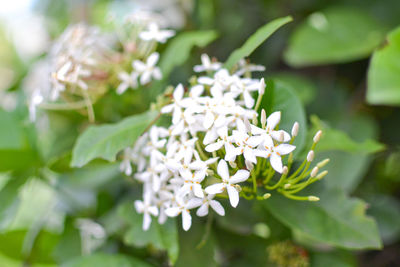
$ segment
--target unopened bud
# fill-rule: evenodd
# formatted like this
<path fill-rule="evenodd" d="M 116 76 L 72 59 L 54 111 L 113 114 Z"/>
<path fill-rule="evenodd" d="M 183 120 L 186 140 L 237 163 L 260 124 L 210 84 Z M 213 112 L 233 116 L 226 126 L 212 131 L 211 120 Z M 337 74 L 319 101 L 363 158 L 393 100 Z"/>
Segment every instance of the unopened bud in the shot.
<path fill-rule="evenodd" d="M 288 173 L 288 167 L 286 166 L 284 166 L 282 170 L 282 174 L 285 175 L 289 174 Z"/>
<path fill-rule="evenodd" d="M 298 135 L 299 127 L 299 123 L 297 122 L 295 122 L 292 128 L 291 135 L 292 133 L 292 137 L 296 137 Z"/>
<path fill-rule="evenodd" d="M 288 183 L 284 185 L 284 189 L 289 189 L 291 186 L 292 185 Z"/>
<path fill-rule="evenodd" d="M 261 78 L 259 85 L 259 87 L 258 91 L 259 95 L 263 95 L 265 92 L 265 88 L 266 86 L 264 78 Z"/>
<path fill-rule="evenodd" d="M 253 125 L 257 125 L 258 123 L 257 115 L 255 114 L 254 114 L 252 119 L 252 123 Z"/>
<path fill-rule="evenodd" d="M 236 184 L 234 185 L 237 191 L 240 192 L 242 191 L 242 188 L 240 187 L 241 186 Z"/>
<path fill-rule="evenodd" d="M 318 173 L 319 169 L 318 167 L 314 167 L 311 172 L 310 175 L 311 177 L 315 177 Z"/>
<path fill-rule="evenodd" d="M 321 137 L 322 133 L 322 132 L 320 129 L 315 135 L 313 138 L 314 143 L 318 143 Z"/>
<path fill-rule="evenodd" d="M 310 201 L 319 201 L 320 199 L 318 197 L 314 196 L 309 196 L 308 199 Z"/>
<path fill-rule="evenodd" d="M 312 162 L 314 158 L 314 151 L 312 150 L 310 150 L 307 155 L 307 160 L 308 162 Z"/>
<path fill-rule="evenodd" d="M 229 161 L 229 165 L 232 166 L 230 167 L 234 169 L 237 168 L 237 164 L 233 161 Z"/>
<path fill-rule="evenodd" d="M 271 197 L 271 194 L 269 193 L 267 193 L 262 196 L 264 197 L 262 198 L 267 199 Z"/>
<path fill-rule="evenodd" d="M 326 176 L 328 173 L 328 171 L 326 170 L 322 172 L 316 177 L 318 180 L 319 180 Z"/>
<path fill-rule="evenodd" d="M 322 168 L 329 163 L 330 159 L 328 158 L 318 163 L 317 166 L 318 168 Z"/>
<path fill-rule="evenodd" d="M 248 133 L 251 133 L 251 128 L 249 120 L 246 118 L 244 118 L 244 122 L 246 129 Z"/>
<path fill-rule="evenodd" d="M 266 117 L 266 113 L 264 109 L 262 109 L 261 114 L 261 123 L 263 130 L 266 126 L 266 119 L 267 121 Z"/>

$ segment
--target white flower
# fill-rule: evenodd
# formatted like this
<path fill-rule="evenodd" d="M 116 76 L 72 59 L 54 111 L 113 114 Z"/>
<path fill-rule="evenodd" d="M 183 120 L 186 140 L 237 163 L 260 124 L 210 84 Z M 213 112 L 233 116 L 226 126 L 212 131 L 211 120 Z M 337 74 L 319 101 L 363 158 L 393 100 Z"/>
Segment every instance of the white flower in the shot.
<path fill-rule="evenodd" d="M 173 103 L 163 107 L 161 110 L 161 113 L 169 113 L 173 112 L 172 119 L 173 124 L 178 124 L 178 123 L 182 118 L 182 108 L 186 108 L 189 107 L 190 103 L 190 99 L 188 98 L 184 98 L 184 88 L 182 84 L 179 84 L 175 89 L 173 93 Z"/>
<path fill-rule="evenodd" d="M 137 212 L 143 214 L 143 222 L 142 227 L 144 231 L 148 230 L 150 226 L 151 222 L 151 215 L 156 216 L 159 214 L 158 210 L 156 206 L 150 204 L 151 200 L 151 195 L 150 197 L 149 193 L 145 192 L 144 195 L 144 201 L 142 201 L 138 200 L 134 202 L 134 206 L 135 206 Z"/>
<path fill-rule="evenodd" d="M 158 25 L 157 23 L 151 23 L 149 26 L 147 31 L 144 31 L 139 34 L 139 36 L 142 40 L 149 41 L 154 40 L 161 43 L 165 43 L 169 38 L 175 35 L 175 32 L 172 30 L 161 30 Z"/>
<path fill-rule="evenodd" d="M 258 156 L 266 158 L 270 157 L 270 162 L 275 171 L 276 171 L 281 174 L 283 169 L 281 156 L 284 155 L 291 153 L 296 147 L 292 145 L 288 144 L 284 144 L 274 145 L 274 143 L 271 137 L 265 135 L 265 139 L 263 141 L 264 147 L 262 147 L 266 150 L 259 150 L 257 151 L 261 152 Z"/>
<path fill-rule="evenodd" d="M 184 230 L 187 231 L 189 230 L 191 226 L 192 220 L 190 213 L 190 209 L 192 209 L 200 206 L 203 204 L 202 199 L 197 198 L 193 198 L 185 202 L 183 201 L 179 201 L 182 203 L 176 203 L 176 206 L 171 207 L 166 209 L 165 212 L 169 217 L 175 217 L 179 215 L 180 214 L 182 214 L 182 225 Z"/>
<path fill-rule="evenodd" d="M 202 54 L 201 57 L 201 65 L 198 65 L 194 66 L 194 71 L 197 72 L 212 71 L 216 71 L 220 69 L 222 65 L 220 62 L 212 62 L 207 54 Z"/>
<path fill-rule="evenodd" d="M 225 215 L 225 211 L 222 205 L 217 201 L 213 199 L 215 195 L 211 194 L 204 198 L 203 199 L 203 203 L 198 209 L 196 213 L 196 215 L 200 217 L 205 216 L 208 214 L 209 210 L 209 206 L 218 214 L 221 216 L 223 216 Z"/>
<path fill-rule="evenodd" d="M 239 78 L 238 76 L 234 76 L 234 81 L 231 87 L 231 91 L 234 95 L 236 97 L 241 94 L 243 96 L 246 108 L 251 108 L 254 106 L 255 102 L 254 98 L 252 97 L 251 92 L 258 91 L 259 87 L 260 87 L 259 83 L 251 79 L 249 79 Z"/>
<path fill-rule="evenodd" d="M 235 75 L 241 76 L 246 73 L 250 72 L 261 71 L 265 71 L 265 67 L 261 65 L 259 65 L 249 64 L 245 59 L 241 59 L 238 64 L 239 68 L 239 69 L 235 74 Z"/>
<path fill-rule="evenodd" d="M 217 142 L 210 144 L 205 147 L 206 152 L 212 152 L 221 149 L 223 145 L 224 146 L 226 154 L 225 155 L 225 160 L 230 161 L 235 158 L 238 154 L 238 151 L 232 143 L 234 141 L 234 137 L 228 136 L 228 128 L 225 126 L 217 130 L 217 132 L 220 138 Z"/>
<path fill-rule="evenodd" d="M 225 160 L 220 160 L 220 161 L 217 167 L 217 172 L 222 179 L 222 183 L 219 183 L 208 186 L 205 190 L 207 194 L 215 194 L 222 193 L 226 188 L 228 193 L 230 202 L 232 207 L 236 207 L 239 202 L 239 192 L 235 186 L 235 184 L 246 181 L 250 174 L 247 170 L 238 170 L 235 175 L 231 176 L 230 177 L 229 172 L 228 165 Z"/>
<path fill-rule="evenodd" d="M 180 191 L 181 195 L 184 196 L 191 192 L 193 192 L 195 196 L 200 198 L 204 198 L 204 195 L 201 183 L 204 179 L 206 175 L 206 171 L 202 171 L 192 172 L 188 170 L 185 170 L 180 172 L 180 174 L 184 180 L 183 179 L 183 184 L 179 191 Z"/>
<path fill-rule="evenodd" d="M 133 72 L 130 74 L 129 74 L 125 72 L 121 72 L 119 73 L 118 74 L 118 79 L 122 81 L 118 87 L 117 88 L 117 92 L 118 94 L 122 94 L 129 88 L 133 88 L 131 89 L 137 88 L 138 84 L 137 82 L 138 74 L 134 72 Z"/>
<path fill-rule="evenodd" d="M 129 176 L 131 175 L 133 170 L 132 168 L 131 161 L 132 161 L 133 149 L 128 147 L 128 148 L 125 149 L 123 153 L 123 159 L 120 165 L 120 171 L 124 173 L 125 173 L 125 175 Z"/>
<path fill-rule="evenodd" d="M 135 60 L 133 63 L 134 71 L 138 73 L 140 76 L 140 83 L 141 85 L 145 85 L 149 83 L 150 82 L 152 78 L 159 80 L 162 78 L 162 74 L 160 68 L 156 67 L 156 63 L 157 63 L 159 58 L 159 54 L 157 52 L 153 52 L 147 59 L 145 63 L 139 60 Z"/>
<path fill-rule="evenodd" d="M 267 139 L 270 136 L 274 139 L 280 142 L 286 142 L 290 141 L 291 137 L 290 136 L 286 131 L 280 130 L 274 130 L 279 123 L 281 118 L 281 113 L 282 112 L 278 111 L 273 113 L 267 118 L 266 122 L 267 120 L 266 128 L 262 129 L 256 126 L 252 125 L 251 127 L 251 131 L 253 135 L 259 135 L 263 137 L 263 139 Z"/>

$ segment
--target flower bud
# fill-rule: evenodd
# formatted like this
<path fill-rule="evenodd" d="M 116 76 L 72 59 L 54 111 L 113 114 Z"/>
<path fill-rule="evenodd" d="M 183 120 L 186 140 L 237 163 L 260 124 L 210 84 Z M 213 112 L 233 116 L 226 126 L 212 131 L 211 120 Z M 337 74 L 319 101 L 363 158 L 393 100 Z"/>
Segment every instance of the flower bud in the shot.
<path fill-rule="evenodd" d="M 257 125 L 258 123 L 257 115 L 255 114 L 254 113 L 252 120 L 252 124 Z"/>
<path fill-rule="evenodd" d="M 295 122 L 292 128 L 291 135 L 292 133 L 292 137 L 296 137 L 298 135 L 299 127 L 299 123 L 297 122 Z"/>
<path fill-rule="evenodd" d="M 284 185 L 284 189 L 289 189 L 291 186 L 292 185 L 288 183 Z"/>
<path fill-rule="evenodd" d="M 230 167 L 234 169 L 237 168 L 237 164 L 233 161 L 229 161 L 228 164 L 229 162 Z"/>
<path fill-rule="evenodd" d="M 265 93 L 265 89 L 266 85 L 264 79 L 265 78 L 261 78 L 259 85 L 259 87 L 258 91 L 259 95 L 263 95 Z"/>
<path fill-rule="evenodd" d="M 308 162 L 312 162 L 314 158 L 314 151 L 312 150 L 310 150 L 307 155 L 307 160 Z"/>
<path fill-rule="evenodd" d="M 262 198 L 267 199 L 271 197 L 271 194 L 269 193 L 267 193 L 262 196 L 264 197 Z"/>
<path fill-rule="evenodd" d="M 310 175 L 311 177 L 315 177 L 318 173 L 319 169 L 318 167 L 314 167 L 311 172 Z"/>
<path fill-rule="evenodd" d="M 314 143 L 318 143 L 321 137 L 322 133 L 322 132 L 320 129 L 315 135 L 313 138 Z"/>
<path fill-rule="evenodd" d="M 330 159 L 328 158 L 322 161 L 317 164 L 317 167 L 320 168 L 324 167 L 325 165 L 329 163 Z"/>
<path fill-rule="evenodd" d="M 308 200 L 311 201 L 319 201 L 320 199 L 318 197 L 314 196 L 308 196 Z"/>
<path fill-rule="evenodd" d="M 326 170 L 322 172 L 316 177 L 318 180 L 319 180 L 326 176 L 328 173 L 328 171 Z"/>
<path fill-rule="evenodd" d="M 264 109 L 262 109 L 261 114 L 261 123 L 263 130 L 266 126 L 266 113 Z"/>
<path fill-rule="evenodd" d="M 284 166 L 282 170 L 282 175 L 287 175 L 288 173 L 288 167 L 286 166 Z"/>

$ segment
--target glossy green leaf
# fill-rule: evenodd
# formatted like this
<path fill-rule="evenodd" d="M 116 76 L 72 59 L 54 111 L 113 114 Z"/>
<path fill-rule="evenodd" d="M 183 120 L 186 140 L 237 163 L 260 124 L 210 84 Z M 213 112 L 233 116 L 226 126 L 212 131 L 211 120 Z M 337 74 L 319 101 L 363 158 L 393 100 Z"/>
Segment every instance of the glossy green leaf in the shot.
<path fill-rule="evenodd" d="M 399 200 L 391 196 L 378 194 L 365 197 L 370 206 L 367 212 L 376 219 L 379 229 L 382 238 L 385 243 L 392 243 L 398 240 L 400 236 L 400 204 Z"/>
<path fill-rule="evenodd" d="M 164 76 L 164 77 L 168 77 L 174 67 L 178 66 L 184 63 L 189 57 L 194 46 L 204 47 L 216 39 L 218 35 L 215 31 L 210 30 L 208 31 L 200 31 L 184 32 L 180 34 L 176 37 L 171 40 L 163 54 L 160 60 L 160 67 Z"/>
<path fill-rule="evenodd" d="M 344 193 L 338 189 L 332 189 L 314 193 L 322 200 L 317 202 L 299 201 L 290 200 L 278 194 L 274 194 L 271 198 L 264 202 L 265 207 L 277 218 L 284 224 L 294 230 L 298 231 L 314 240 L 334 246 L 349 249 L 364 249 L 371 248 L 376 249 L 381 248 L 381 242 L 377 226 L 373 219 L 365 215 L 366 204 L 362 200 L 346 197 Z"/>
<path fill-rule="evenodd" d="M 124 243 L 137 247 L 144 247 L 151 245 L 160 250 L 167 250 L 169 258 L 172 263 L 175 263 L 179 252 L 178 236 L 175 219 L 169 219 L 162 225 L 158 224 L 156 220 L 152 222 L 150 227 L 146 232 L 142 228 L 143 216 L 137 213 L 132 203 L 127 202 L 121 205 L 118 209 L 118 214 L 125 222 L 129 227 L 128 231 L 124 235 Z"/>
<path fill-rule="evenodd" d="M 286 62 L 293 66 L 304 66 L 324 64 L 349 62 L 367 57 L 372 53 L 374 49 L 380 45 L 384 38 L 385 30 L 375 19 L 368 14 L 363 12 L 360 8 L 355 9 L 347 7 L 336 7 L 311 14 L 303 23 L 299 25 L 292 35 L 289 44 L 289 46 L 284 55 Z"/>
<path fill-rule="evenodd" d="M 241 59 L 247 57 L 258 47 L 276 31 L 284 25 L 292 21 L 292 17 L 288 16 L 286 17 L 278 18 L 268 23 L 257 30 L 254 34 L 250 36 L 244 44 L 239 48 L 232 52 L 232 53 L 229 57 L 224 65 L 225 68 L 230 69 Z"/>
<path fill-rule="evenodd" d="M 319 129 L 323 131 L 323 134 L 321 139 L 317 146 L 316 150 L 318 151 L 335 150 L 344 151 L 352 153 L 368 154 L 377 152 L 382 151 L 385 147 L 384 145 L 376 141 L 371 139 L 367 139 L 361 142 L 355 141 L 349 137 L 349 135 L 342 131 L 336 129 L 330 128 L 322 123 L 316 116 L 312 116 L 311 119 L 315 130 Z"/>
<path fill-rule="evenodd" d="M 400 56 L 400 27 L 398 27 L 387 36 L 387 44 L 382 48 L 374 52 L 368 72 L 368 80 L 367 101 L 371 104 L 396 105 L 400 105 L 400 62 L 398 59 Z"/>
<path fill-rule="evenodd" d="M 312 253 L 311 258 L 311 267 L 327 266 L 338 267 L 355 267 L 359 266 L 355 257 L 352 253 L 347 252 L 343 251 L 334 251 L 332 252 L 318 252 Z"/>
<path fill-rule="evenodd" d="M 95 267 L 93 266 L 100 267 L 148 267 L 153 266 L 141 260 L 132 257 L 127 255 L 119 254 L 94 253 L 93 254 L 72 259 L 64 264 L 60 265 L 63 267 Z"/>
<path fill-rule="evenodd" d="M 96 158 L 102 158 L 110 161 L 114 161 L 118 152 L 119 152 L 126 147 L 133 145 L 136 140 L 143 132 L 147 127 L 157 116 L 157 112 L 146 112 L 146 113 L 131 116 L 117 123 L 97 126 L 91 126 L 78 138 L 73 150 L 71 166 L 76 167 L 81 167 Z"/>

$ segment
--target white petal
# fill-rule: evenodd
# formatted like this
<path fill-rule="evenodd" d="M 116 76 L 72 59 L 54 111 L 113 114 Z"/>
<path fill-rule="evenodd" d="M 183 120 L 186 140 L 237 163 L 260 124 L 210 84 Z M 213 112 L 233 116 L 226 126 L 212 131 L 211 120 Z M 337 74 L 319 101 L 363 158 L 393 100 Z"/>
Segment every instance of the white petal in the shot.
<path fill-rule="evenodd" d="M 281 113 L 282 112 L 278 111 L 273 113 L 267 118 L 267 127 L 271 130 L 275 128 L 280 121 L 281 117 Z"/>
<path fill-rule="evenodd" d="M 175 105 L 174 111 L 173 112 L 173 116 L 172 120 L 173 124 L 178 124 L 179 120 L 180 122 L 182 118 L 182 112 L 181 108 Z"/>
<path fill-rule="evenodd" d="M 188 201 L 188 202 L 185 206 L 186 209 L 191 209 L 201 206 L 203 202 L 203 200 L 199 198 L 193 198 Z"/>
<path fill-rule="evenodd" d="M 205 115 L 205 117 L 203 123 L 204 128 L 209 129 L 213 123 L 215 119 L 214 115 L 211 111 L 207 111 Z"/>
<path fill-rule="evenodd" d="M 225 182 L 226 181 L 229 179 L 229 171 L 227 163 L 225 160 L 220 160 L 217 167 L 217 172 Z"/>
<path fill-rule="evenodd" d="M 243 94 L 245 102 L 245 106 L 248 108 L 252 108 L 254 105 L 255 101 L 252 97 L 248 91 L 245 91 Z"/>
<path fill-rule="evenodd" d="M 147 66 L 141 61 L 139 60 L 135 60 L 132 64 L 133 68 L 138 72 L 141 73 L 146 70 Z"/>
<path fill-rule="evenodd" d="M 235 208 L 238 205 L 239 201 L 239 194 L 235 187 L 231 185 L 228 185 L 227 188 L 228 193 L 231 206 Z"/>
<path fill-rule="evenodd" d="M 247 170 L 238 170 L 235 175 L 232 176 L 229 181 L 230 183 L 234 183 L 234 184 L 246 181 L 248 178 L 250 174 Z"/>
<path fill-rule="evenodd" d="M 146 212 L 143 216 L 143 222 L 142 227 L 144 231 L 147 231 L 149 229 L 151 222 L 151 216 L 147 213 Z"/>
<path fill-rule="evenodd" d="M 222 183 L 219 183 L 211 185 L 206 188 L 205 187 L 205 191 L 209 194 L 216 194 L 221 193 L 223 192 L 225 188 L 225 184 Z"/>
<path fill-rule="evenodd" d="M 215 212 L 221 216 L 224 216 L 225 214 L 224 208 L 223 207 L 218 201 L 214 200 L 210 200 L 209 202 L 211 207 L 212 207 Z"/>
<path fill-rule="evenodd" d="M 183 212 L 182 210 L 182 225 L 184 230 L 187 231 L 189 230 L 191 226 L 192 220 L 190 213 L 188 211 L 184 210 Z"/>
<path fill-rule="evenodd" d="M 193 187 L 193 189 L 195 196 L 200 198 L 204 198 L 204 194 L 202 188 L 200 184 L 194 184 Z"/>
<path fill-rule="evenodd" d="M 196 215 L 200 217 L 206 216 L 208 213 L 208 205 L 209 207 L 208 203 L 204 203 L 201 207 L 200 205 L 200 208 L 197 210 Z"/>
<path fill-rule="evenodd" d="M 207 131 L 205 136 L 203 140 L 203 144 L 206 145 L 207 145 L 214 141 L 218 138 L 217 132 L 213 129 L 211 129 Z"/>
<path fill-rule="evenodd" d="M 172 207 L 167 209 L 166 208 L 165 212 L 168 217 L 175 217 L 179 215 L 181 211 L 181 209 L 177 207 Z"/>
<path fill-rule="evenodd" d="M 282 130 L 277 130 L 279 131 L 273 131 L 272 130 L 271 135 L 275 140 L 280 141 L 282 134 L 283 136 L 283 142 L 286 142 L 290 141 L 291 137 L 290 136 L 286 131 Z"/>
<path fill-rule="evenodd" d="M 205 150 L 208 152 L 212 152 L 218 150 L 224 145 L 224 141 L 221 140 L 215 143 L 211 144 L 210 144 L 205 147 Z"/>
<path fill-rule="evenodd" d="M 173 98 L 178 101 L 182 99 L 184 94 L 184 88 L 182 84 L 179 84 L 176 88 L 173 93 Z"/>
<path fill-rule="evenodd" d="M 270 161 L 271 165 L 274 169 L 276 171 L 279 173 L 282 173 L 282 169 L 283 169 L 281 157 L 276 154 L 277 153 L 272 153 L 271 158 L 270 156 Z"/>
<path fill-rule="evenodd" d="M 156 52 L 153 53 L 148 57 L 147 61 L 147 65 L 150 66 L 155 66 L 159 58 L 159 54 Z"/>
<path fill-rule="evenodd" d="M 288 144 L 282 144 L 278 145 L 275 149 L 276 152 L 282 155 L 285 155 L 291 153 L 294 149 L 295 151 L 296 146 L 295 146 Z"/>
<path fill-rule="evenodd" d="M 257 160 L 254 154 L 252 149 L 248 147 L 245 147 L 244 150 L 243 156 L 244 154 L 245 159 L 253 163 L 257 163 Z"/>
<path fill-rule="evenodd" d="M 263 143 L 264 138 L 261 136 L 251 136 L 246 142 L 249 146 L 254 147 L 258 146 L 262 141 Z"/>
<path fill-rule="evenodd" d="M 140 81 L 141 85 L 145 85 L 149 83 L 151 80 L 151 72 L 148 71 L 144 71 L 141 77 L 140 76 Z"/>
<path fill-rule="evenodd" d="M 160 68 L 156 67 L 153 69 L 152 76 L 153 74 L 154 79 L 159 80 L 163 79 L 162 78 L 162 74 Z"/>
<path fill-rule="evenodd" d="M 159 212 L 157 207 L 156 206 L 152 206 L 148 208 L 148 212 L 154 216 L 158 216 Z"/>
<path fill-rule="evenodd" d="M 161 113 L 168 113 L 172 112 L 172 109 L 173 111 L 175 105 L 174 104 L 170 104 L 165 106 L 161 109 Z"/>

